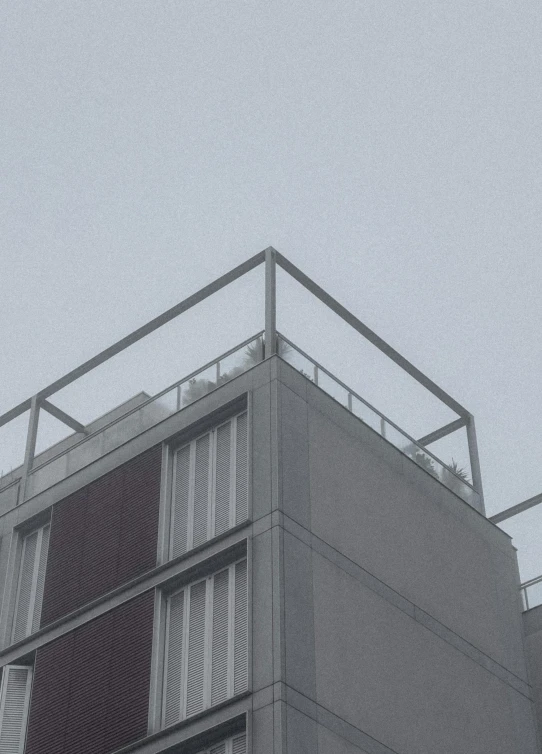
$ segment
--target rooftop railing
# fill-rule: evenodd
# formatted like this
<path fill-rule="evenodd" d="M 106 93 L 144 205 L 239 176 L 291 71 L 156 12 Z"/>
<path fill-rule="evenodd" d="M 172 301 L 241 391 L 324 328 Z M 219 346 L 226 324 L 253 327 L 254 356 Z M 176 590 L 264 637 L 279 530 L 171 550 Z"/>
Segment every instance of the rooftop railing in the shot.
<path fill-rule="evenodd" d="M 535 571 L 539 559 L 534 554 L 529 552 L 529 545 L 519 548 L 515 534 L 518 534 L 521 541 L 521 528 L 528 530 L 532 525 L 532 521 L 524 521 L 523 527 L 518 528 L 518 523 L 522 514 L 528 514 L 542 503 L 542 494 L 538 494 L 526 500 L 494 515 L 489 520 L 498 525 L 503 524 L 502 529 L 507 530 L 504 522 L 514 520 L 516 531 L 512 539 L 518 550 L 520 573 L 523 569 L 522 565 L 527 565 L 527 571 Z M 542 604 L 542 574 L 533 578 L 523 581 L 520 586 L 521 597 L 524 610 L 529 610 Z M 521 564 L 524 555 L 528 555 L 528 562 Z M 538 569 L 542 568 L 542 561 L 538 565 Z M 537 528 L 533 530 L 536 534 Z"/>
<path fill-rule="evenodd" d="M 264 359 L 277 354 L 281 356 L 426 471 L 483 514 L 484 510 L 474 419 L 468 411 L 284 257 L 271 247 L 253 257 L 103 351 L 1 416 L 0 429 L 28 415 L 24 456 L 21 464 L 0 480 L 0 506 L 3 510 L 21 503 L 125 441 L 127 434 L 141 431 L 164 419 Z M 265 329 L 154 396 L 141 394 L 113 411 L 114 418 L 84 424 L 49 400 L 61 390 L 263 263 L 265 270 Z M 457 415 L 455 420 L 418 439 L 412 437 L 276 330 L 276 268 L 281 268 L 442 403 Z M 440 460 L 426 446 L 466 428 L 470 464 L 466 473 Z M 54 417 L 72 431 L 71 436 L 36 455 L 36 441 L 40 419 L 45 413 Z"/>
<path fill-rule="evenodd" d="M 382 413 L 294 344 L 294 343 L 278 333 L 279 343 L 279 355 L 308 379 L 321 388 L 396 448 L 469 504 L 478 507 L 474 502 L 479 495 L 466 477 L 466 473 L 447 465 Z"/>

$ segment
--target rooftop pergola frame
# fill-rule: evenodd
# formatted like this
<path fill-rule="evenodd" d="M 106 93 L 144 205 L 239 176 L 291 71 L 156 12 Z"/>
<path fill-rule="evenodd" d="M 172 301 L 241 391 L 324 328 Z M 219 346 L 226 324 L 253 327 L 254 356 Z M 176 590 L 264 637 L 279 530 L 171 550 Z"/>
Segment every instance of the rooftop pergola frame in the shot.
<path fill-rule="evenodd" d="M 483 494 L 474 418 L 470 412 L 361 321 L 281 254 L 271 246 L 255 255 L 163 313 L 156 317 L 44 388 L 34 395 L 0 416 L 0 427 L 29 410 L 29 419 L 19 495 L 19 502 L 25 501 L 28 477 L 33 467 L 40 410 L 44 410 L 82 436 L 88 433 L 86 427 L 48 400 L 59 391 L 172 320 L 260 265 L 265 265 L 265 311 L 264 354 L 265 358 L 277 354 L 276 303 L 276 266 L 280 267 L 355 330 L 455 413 L 459 418 L 417 440 L 418 444 L 426 446 L 443 438 L 462 427 L 466 428 L 473 488 L 478 494 L 483 512 Z"/>

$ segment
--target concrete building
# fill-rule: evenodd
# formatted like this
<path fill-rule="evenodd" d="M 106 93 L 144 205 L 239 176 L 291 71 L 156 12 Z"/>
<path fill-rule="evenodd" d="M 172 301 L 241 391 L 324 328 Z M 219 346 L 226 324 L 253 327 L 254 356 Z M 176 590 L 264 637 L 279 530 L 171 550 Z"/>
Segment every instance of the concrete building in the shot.
<path fill-rule="evenodd" d="M 541 754 L 536 725 L 538 685 L 533 686 L 542 635 L 542 620 L 532 610 L 523 615 L 516 555 L 509 537 L 485 516 L 472 416 L 274 250 L 268 249 L 0 418 L 0 426 L 27 411 L 29 425 L 24 462 L 0 483 L 0 662 L 3 669 L 0 696 L 0 754 L 317 754 Z M 49 401 L 58 390 L 258 264 L 266 264 L 266 329 L 210 365 L 215 379 L 192 374 L 156 396 L 139 395 L 86 427 Z M 287 352 L 275 327 L 275 267 L 278 263 L 454 411 L 459 419 L 416 441 L 290 343 Z M 470 450 L 472 485 L 430 452 L 431 442 L 466 427 Z M 75 430 L 69 438 L 35 455 L 36 434 L 41 412 L 49 412 Z M 531 678 L 525 652 L 524 620 L 530 639 Z"/>

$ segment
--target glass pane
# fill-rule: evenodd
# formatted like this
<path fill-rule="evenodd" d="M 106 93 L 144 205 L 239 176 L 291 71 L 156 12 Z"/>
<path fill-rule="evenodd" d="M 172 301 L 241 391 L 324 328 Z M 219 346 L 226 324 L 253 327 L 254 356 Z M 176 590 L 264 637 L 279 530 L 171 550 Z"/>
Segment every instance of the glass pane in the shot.
<path fill-rule="evenodd" d="M 0 489 L 7 487 L 16 479 L 20 477 L 21 468 L 24 460 L 29 417 L 29 411 L 26 412 L 0 427 Z"/>
<path fill-rule="evenodd" d="M 318 384 L 323 390 L 340 403 L 345 406 L 348 406 L 348 391 L 328 375 L 320 370 L 317 373 Z"/>
<path fill-rule="evenodd" d="M 279 342 L 279 353 L 283 359 L 293 366 L 299 372 L 312 381 L 314 381 L 314 364 L 294 348 L 280 339 Z"/>
<path fill-rule="evenodd" d="M 211 366 L 186 382 L 182 386 L 182 393 L 181 398 L 183 407 L 192 403 L 216 388 L 216 382 L 217 370 L 215 365 Z"/>
<path fill-rule="evenodd" d="M 150 405 L 156 406 L 156 410 L 164 416 L 171 415 L 181 408 L 181 403 L 180 397 L 181 391 L 181 386 L 177 386 L 155 399 Z"/>
<path fill-rule="evenodd" d="M 526 588 L 528 604 L 529 609 L 536 606 L 542 604 L 542 582 L 539 582 Z"/>
<path fill-rule="evenodd" d="M 365 423 L 381 435 L 381 418 L 378 414 L 356 397 L 352 395 L 351 402 L 351 411 Z"/>
<path fill-rule="evenodd" d="M 412 441 L 386 421 L 382 421 L 382 430 L 381 434 L 391 443 L 405 454 L 411 456 L 418 464 L 422 458 L 418 459 L 418 457 L 420 449 L 413 445 Z M 422 463 L 426 463 L 425 459 Z"/>
<path fill-rule="evenodd" d="M 542 503 L 498 524 L 498 526 L 512 537 L 512 543 L 517 549 L 517 555 L 521 582 L 525 582 L 542 575 L 542 538 L 540 534 L 542 530 Z"/>
<path fill-rule="evenodd" d="M 468 503 L 473 504 L 475 494 L 471 487 L 461 478 L 461 474 L 466 472 L 456 465 L 452 471 L 444 466 L 439 466 L 439 479 L 449 489 L 459 496 Z"/>
<path fill-rule="evenodd" d="M 226 357 L 219 362 L 219 369 L 218 384 L 224 384 L 242 373 L 262 360 L 263 346 L 263 342 L 260 338 Z"/>
<path fill-rule="evenodd" d="M 464 427 L 433 443 L 428 446 L 429 450 L 446 464 L 460 476 L 470 483 L 472 478 L 471 471 L 466 430 Z"/>

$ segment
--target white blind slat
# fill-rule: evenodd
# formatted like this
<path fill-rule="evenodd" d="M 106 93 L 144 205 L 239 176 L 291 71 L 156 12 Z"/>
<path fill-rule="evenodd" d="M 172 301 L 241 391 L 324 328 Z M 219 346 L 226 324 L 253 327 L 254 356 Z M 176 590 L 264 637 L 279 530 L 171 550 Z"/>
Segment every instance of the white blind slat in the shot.
<path fill-rule="evenodd" d="M 214 746 L 209 750 L 209 754 L 228 754 L 227 750 L 226 749 L 227 742 L 223 742 L 219 744 Z M 202 753 L 206 754 L 206 752 Z"/>
<path fill-rule="evenodd" d="M 31 668 L 19 666 L 6 666 L 3 670 L 0 705 L 0 754 L 22 754 L 24 747 L 24 741 L 26 733 L 26 720 L 31 680 Z"/>
<path fill-rule="evenodd" d="M 239 562 L 235 566 L 234 625 L 234 695 L 246 690 L 248 677 L 248 626 L 247 603 L 247 560 Z"/>
<path fill-rule="evenodd" d="M 201 582 L 190 587 L 190 606 L 188 648 L 187 686 L 186 695 L 186 717 L 195 714 L 203 710 L 204 704 L 203 694 L 204 690 L 205 658 L 206 599 L 206 582 Z"/>
<path fill-rule="evenodd" d="M 184 611 L 184 592 L 178 592 L 170 597 L 168 601 L 168 627 L 166 640 L 164 677 L 165 703 L 164 725 L 168 726 L 180 720 L 182 716 L 181 704 L 182 688 L 183 653 Z"/>

